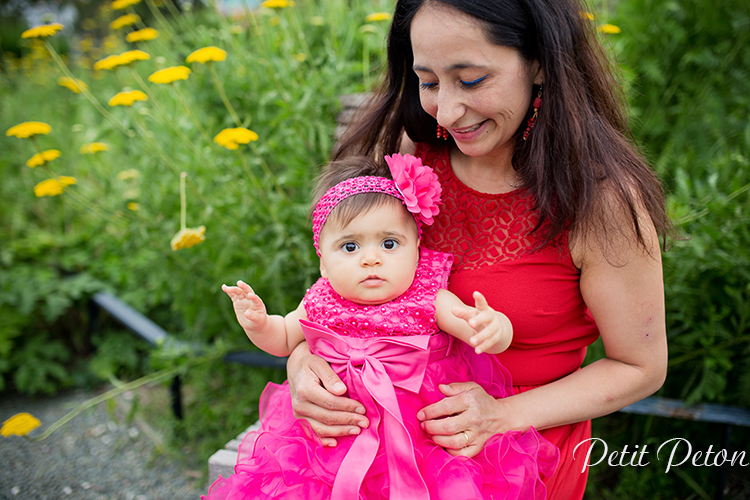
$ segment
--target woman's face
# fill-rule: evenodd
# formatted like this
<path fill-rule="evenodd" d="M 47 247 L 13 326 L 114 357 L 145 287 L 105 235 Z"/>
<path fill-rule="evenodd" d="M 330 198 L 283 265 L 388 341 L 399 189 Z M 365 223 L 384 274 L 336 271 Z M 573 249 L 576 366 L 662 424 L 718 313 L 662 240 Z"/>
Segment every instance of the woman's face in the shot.
<path fill-rule="evenodd" d="M 542 82 L 542 74 L 538 62 L 526 63 L 515 48 L 495 45 L 487 39 L 483 28 L 476 19 L 449 6 L 430 3 L 418 10 L 411 24 L 411 40 L 414 57 L 414 69 L 420 81 L 420 100 L 425 111 L 450 132 L 461 152 L 472 157 L 495 156 L 512 151 L 514 134 L 521 125 L 530 105 L 533 84 Z"/>

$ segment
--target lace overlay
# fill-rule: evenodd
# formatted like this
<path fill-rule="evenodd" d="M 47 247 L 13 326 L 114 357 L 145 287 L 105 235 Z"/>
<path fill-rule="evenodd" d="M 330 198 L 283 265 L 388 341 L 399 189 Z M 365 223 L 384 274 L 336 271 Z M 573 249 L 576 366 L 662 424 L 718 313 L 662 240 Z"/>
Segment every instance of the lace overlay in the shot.
<path fill-rule="evenodd" d="M 448 149 L 431 147 L 421 142 L 417 147 L 416 156 L 421 157 L 424 164 L 432 167 L 438 175 L 443 186 L 441 212 L 434 218 L 435 224 L 424 228 L 425 242 L 430 248 L 454 254 L 454 271 L 471 270 L 518 258 L 531 252 L 538 242 L 538 235 L 530 233 L 539 220 L 534 208 L 534 198 L 527 188 L 520 188 L 507 193 L 497 194 L 482 193 L 469 188 L 456 177 L 451 167 Z"/>
<path fill-rule="evenodd" d="M 393 300 L 379 305 L 363 305 L 352 302 L 342 297 L 334 291 L 327 279 L 321 277 L 307 292 L 303 301 L 308 320 L 328 327 L 341 335 L 358 338 L 431 334 L 438 333 L 435 317 L 435 299 L 440 288 L 447 288 L 447 282 L 453 259 L 451 255 L 422 248 L 414 280 L 405 293 Z"/>

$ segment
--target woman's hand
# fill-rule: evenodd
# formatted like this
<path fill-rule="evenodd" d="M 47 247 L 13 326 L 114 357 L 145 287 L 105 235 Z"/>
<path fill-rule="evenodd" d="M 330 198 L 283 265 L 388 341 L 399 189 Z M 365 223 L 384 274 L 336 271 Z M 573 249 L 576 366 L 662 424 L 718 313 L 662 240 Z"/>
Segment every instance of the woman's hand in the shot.
<path fill-rule="evenodd" d="M 287 363 L 287 372 L 291 395 L 292 404 L 295 416 L 306 419 L 320 438 L 325 446 L 334 447 L 337 443 L 335 437 L 359 434 L 361 428 L 366 428 L 370 423 L 364 415 L 365 411 L 363 404 L 343 396 L 347 392 L 347 388 L 325 360 L 311 353 L 307 342 L 302 342 L 291 354 Z"/>
<path fill-rule="evenodd" d="M 509 430 L 510 426 L 504 425 L 504 404 L 508 399 L 496 400 L 475 382 L 466 382 L 438 386 L 446 398 L 422 409 L 416 416 L 422 423 L 422 428 L 436 444 L 446 449 L 451 455 L 473 457 L 482 450 L 487 440 L 495 434 Z"/>

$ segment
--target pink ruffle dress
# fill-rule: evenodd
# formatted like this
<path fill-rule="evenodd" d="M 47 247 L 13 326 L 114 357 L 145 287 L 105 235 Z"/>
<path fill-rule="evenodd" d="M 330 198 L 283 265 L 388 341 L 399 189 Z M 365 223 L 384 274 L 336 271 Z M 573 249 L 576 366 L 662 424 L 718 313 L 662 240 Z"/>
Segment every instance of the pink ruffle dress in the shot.
<path fill-rule="evenodd" d="M 451 255 L 422 248 L 416 276 L 410 288 L 401 296 L 383 305 L 367 306 L 353 303 L 338 295 L 323 277 L 306 293 L 304 304 L 309 321 L 303 321 L 303 329 L 312 351 L 326 359 L 346 384 L 351 397 L 363 403 L 371 425 L 356 436 L 339 438 L 337 447 L 324 447 L 307 421 L 294 418 L 288 384 L 268 384 L 260 400 L 261 431 L 249 433 L 242 442 L 234 475 L 218 479 L 209 490 L 208 499 L 298 499 L 371 500 L 544 499 L 547 493 L 541 477 L 551 475 L 557 466 L 559 451 L 533 428 L 523 433 L 514 431 L 493 436 L 476 457 L 454 457 L 423 433 L 416 415 L 420 409 L 444 398 L 437 385 L 474 380 L 496 399 L 512 394 L 510 375 L 492 355 L 476 355 L 472 348 L 438 330 L 435 319 L 435 300 L 439 289 L 446 287 L 452 261 Z"/>

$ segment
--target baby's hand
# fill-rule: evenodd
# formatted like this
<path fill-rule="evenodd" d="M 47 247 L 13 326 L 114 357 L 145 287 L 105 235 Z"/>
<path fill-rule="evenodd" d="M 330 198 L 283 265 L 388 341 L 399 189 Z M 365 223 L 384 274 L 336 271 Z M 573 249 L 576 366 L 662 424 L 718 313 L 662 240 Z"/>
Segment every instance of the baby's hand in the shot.
<path fill-rule="evenodd" d="M 465 320 L 472 329 L 478 332 L 469 339 L 470 344 L 475 347 L 476 354 L 484 352 L 501 352 L 504 348 L 495 348 L 497 343 L 502 343 L 505 348 L 509 342 L 509 336 L 512 336 L 512 327 L 507 317 L 496 311 L 489 306 L 484 296 L 480 292 L 476 291 L 472 294 L 475 301 L 475 308 L 468 307 L 462 308 L 456 307 L 451 310 L 454 316 Z"/>
<path fill-rule="evenodd" d="M 241 325 L 245 330 L 256 331 L 262 330 L 265 325 L 268 316 L 263 301 L 257 296 L 249 285 L 242 281 L 238 281 L 236 286 L 232 286 L 222 285 L 222 290 L 227 293 L 232 300 L 234 309 L 238 320 Z"/>

